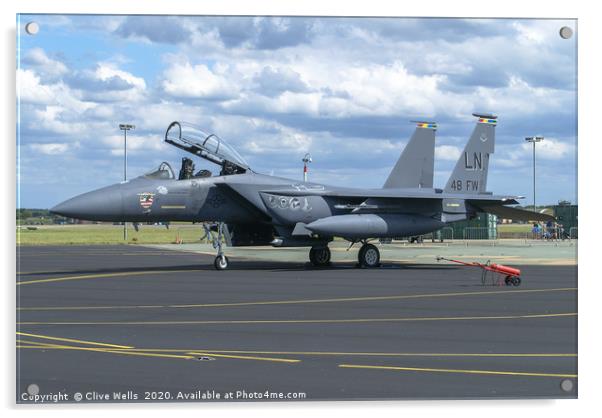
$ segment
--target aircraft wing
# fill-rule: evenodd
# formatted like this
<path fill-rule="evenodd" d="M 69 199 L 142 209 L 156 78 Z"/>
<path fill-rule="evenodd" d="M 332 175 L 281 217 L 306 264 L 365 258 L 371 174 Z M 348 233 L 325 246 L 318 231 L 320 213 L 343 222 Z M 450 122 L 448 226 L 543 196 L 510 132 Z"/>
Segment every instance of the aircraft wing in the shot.
<path fill-rule="evenodd" d="M 555 217 L 550 215 L 521 209 L 512 207 L 505 206 L 501 204 L 497 204 L 497 205 L 490 201 L 480 201 L 473 200 L 470 203 L 484 212 L 494 214 L 501 218 L 526 221 L 554 221 Z"/>
<path fill-rule="evenodd" d="M 389 211 L 394 211 L 399 208 L 407 208 L 406 203 L 427 204 L 436 200 L 464 201 L 479 211 L 494 214 L 502 218 L 526 221 L 543 221 L 556 220 L 553 216 L 507 206 L 519 204 L 517 196 L 503 196 L 488 194 L 471 194 L 447 193 L 439 189 L 352 189 L 317 187 L 307 187 L 265 190 L 262 192 L 288 196 L 301 196 L 316 195 L 335 198 L 340 201 L 347 198 L 353 201 L 348 204 L 340 203 L 335 206 L 344 209 L 352 209 L 356 212 Z M 364 200 L 361 204 L 357 203 L 358 199 Z"/>
<path fill-rule="evenodd" d="M 325 187 L 302 186 L 297 188 L 272 189 L 260 190 L 264 193 L 287 196 L 312 196 L 332 197 L 344 199 L 349 198 L 356 200 L 360 198 L 369 199 L 423 199 L 432 200 L 455 199 L 475 200 L 475 194 L 446 193 L 439 189 L 357 189 L 335 188 L 330 189 Z M 477 196 L 479 201 L 489 201 L 504 205 L 509 205 L 518 204 L 518 196 L 503 196 L 488 194 L 481 194 Z"/>

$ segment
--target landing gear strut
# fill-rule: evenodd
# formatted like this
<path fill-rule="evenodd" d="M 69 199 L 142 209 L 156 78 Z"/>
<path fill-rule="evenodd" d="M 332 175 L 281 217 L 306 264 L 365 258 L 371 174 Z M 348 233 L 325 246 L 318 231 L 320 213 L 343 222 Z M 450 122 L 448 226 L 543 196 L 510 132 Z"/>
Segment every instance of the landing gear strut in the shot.
<path fill-rule="evenodd" d="M 327 246 L 325 247 L 313 247 L 310 249 L 309 256 L 310 261 L 314 266 L 318 267 L 329 266 L 331 258 L 331 254 L 330 250 Z"/>
<path fill-rule="evenodd" d="M 211 226 L 204 224 L 203 226 L 205 230 L 206 236 L 211 242 L 214 249 L 217 249 L 217 255 L 214 261 L 214 266 L 216 270 L 223 270 L 227 269 L 229 265 L 229 261 L 228 257 L 224 254 L 222 240 L 223 242 L 223 231 L 224 223 L 217 223 L 217 236 L 212 235 Z"/>
<path fill-rule="evenodd" d="M 360 249 L 358 254 L 358 258 L 359 266 L 362 267 L 372 268 L 380 266 L 380 254 L 378 248 L 375 246 L 366 242 L 365 242 Z"/>

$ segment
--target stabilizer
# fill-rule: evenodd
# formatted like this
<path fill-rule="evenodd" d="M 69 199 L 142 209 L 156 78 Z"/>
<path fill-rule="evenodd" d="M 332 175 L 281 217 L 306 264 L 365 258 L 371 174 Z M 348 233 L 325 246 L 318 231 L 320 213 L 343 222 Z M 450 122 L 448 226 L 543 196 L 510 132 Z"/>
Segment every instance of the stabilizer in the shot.
<path fill-rule="evenodd" d="M 486 192 L 489 159 L 490 155 L 494 153 L 495 139 L 495 127 L 497 123 L 497 116 L 486 114 L 474 114 L 472 115 L 478 118 L 477 123 L 468 142 L 460 156 L 444 190 L 449 193 L 478 194 Z"/>
<path fill-rule="evenodd" d="M 417 125 L 416 129 L 382 188 L 433 188 L 434 163 L 435 133 L 437 126 L 435 122 L 415 122 Z"/>

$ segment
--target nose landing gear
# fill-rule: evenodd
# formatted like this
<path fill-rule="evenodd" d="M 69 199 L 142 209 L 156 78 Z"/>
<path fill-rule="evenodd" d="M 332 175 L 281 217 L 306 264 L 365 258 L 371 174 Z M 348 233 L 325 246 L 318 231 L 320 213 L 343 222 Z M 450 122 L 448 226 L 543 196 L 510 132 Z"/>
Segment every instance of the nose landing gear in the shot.
<path fill-rule="evenodd" d="M 217 225 L 211 225 L 203 224 L 205 231 L 206 236 L 211 242 L 214 249 L 217 249 L 217 255 L 214 261 L 214 266 L 216 270 L 223 270 L 227 269 L 229 265 L 229 261 L 228 257 L 224 254 L 223 249 L 223 239 L 224 231 L 223 233 L 224 223 L 217 223 Z M 217 237 L 212 232 L 213 227 L 217 229 Z"/>
<path fill-rule="evenodd" d="M 229 264 L 229 261 L 228 257 L 222 254 L 217 256 L 214 261 L 214 266 L 216 270 L 226 270 Z"/>

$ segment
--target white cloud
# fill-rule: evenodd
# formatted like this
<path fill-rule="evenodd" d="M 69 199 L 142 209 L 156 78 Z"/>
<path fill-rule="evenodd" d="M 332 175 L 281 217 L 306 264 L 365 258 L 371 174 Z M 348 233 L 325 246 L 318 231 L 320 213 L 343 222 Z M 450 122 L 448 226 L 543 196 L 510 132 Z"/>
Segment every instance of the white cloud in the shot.
<path fill-rule="evenodd" d="M 75 144 L 63 143 L 33 143 L 28 146 L 35 152 L 47 155 L 56 155 L 65 153 Z"/>
<path fill-rule="evenodd" d="M 499 114 L 508 116 L 522 114 L 527 114 L 534 115 L 553 112 L 558 112 L 562 113 L 573 112 L 573 108 L 570 104 L 575 100 L 575 93 L 567 90 L 542 87 L 534 87 L 518 76 L 512 76 L 507 86 L 496 88 L 479 87 L 476 92 L 474 103 L 480 103 L 487 109 L 493 109 Z"/>
<path fill-rule="evenodd" d="M 137 77 L 130 73 L 116 68 L 113 64 L 107 63 L 100 63 L 97 67 L 95 73 L 98 79 L 104 81 L 110 79 L 114 77 L 118 77 L 123 80 L 127 81 L 130 85 L 138 89 L 143 90 L 146 88 L 146 84 L 145 80 L 141 77 Z"/>
<path fill-rule="evenodd" d="M 39 75 L 38 77 L 33 70 L 29 70 L 17 69 L 17 95 L 21 102 L 26 103 L 32 103 L 43 104 L 55 102 L 55 93 L 51 87 L 41 84 Z"/>
<path fill-rule="evenodd" d="M 204 64 L 192 65 L 188 61 L 173 64 L 163 72 L 162 89 L 168 94 L 175 97 L 186 98 L 215 99 L 224 99 L 233 97 L 237 94 L 238 90 L 231 74 L 227 75 L 226 72 L 230 69 L 226 66 L 217 66 L 213 70 Z"/>
<path fill-rule="evenodd" d="M 552 138 L 546 138 L 542 141 L 537 143 L 536 148 L 536 157 L 539 158 L 551 160 L 559 160 L 568 156 L 574 152 L 574 145 Z M 529 143 L 525 143 L 521 145 L 524 152 L 532 152 L 533 145 Z"/>
<path fill-rule="evenodd" d="M 25 53 L 22 59 L 22 63 L 28 66 L 34 67 L 39 72 L 49 77 L 57 77 L 66 74 L 68 70 L 65 64 L 57 60 L 52 59 L 48 57 L 43 49 L 35 47 L 29 50 Z"/>
<path fill-rule="evenodd" d="M 22 103 L 30 103 L 40 105 L 59 105 L 79 114 L 91 108 L 96 106 L 96 104 L 81 100 L 78 94 L 72 90 L 60 80 L 55 82 L 43 83 L 40 76 L 33 70 L 29 70 L 17 69 L 17 94 Z"/>
<path fill-rule="evenodd" d="M 82 121 L 78 122 L 65 120 L 64 115 L 69 112 L 62 106 L 47 106 L 43 109 L 33 111 L 34 120 L 30 123 L 30 127 L 44 131 L 59 134 L 66 136 L 79 136 L 83 134 L 86 135 L 90 133 L 90 125 Z"/>
<path fill-rule="evenodd" d="M 136 76 L 129 72 L 119 69 L 116 64 L 108 62 L 99 62 L 94 70 L 86 70 L 75 72 L 69 80 L 69 84 L 72 89 L 77 90 L 79 95 L 85 100 L 95 102 L 139 102 L 146 99 L 146 91 L 147 87 L 144 78 Z"/>
<path fill-rule="evenodd" d="M 162 140 L 162 136 L 152 135 L 139 135 L 131 131 L 127 138 L 127 143 L 128 153 L 141 151 L 149 153 L 165 150 L 167 146 Z M 111 155 L 123 155 L 124 151 L 124 139 L 123 135 L 116 134 L 118 135 L 109 135 L 98 138 L 98 142 L 110 150 Z"/>
<path fill-rule="evenodd" d="M 461 154 L 461 149 L 458 147 L 450 145 L 435 146 L 435 157 L 437 160 L 450 161 L 457 161 Z"/>
<path fill-rule="evenodd" d="M 360 116 L 390 116 L 395 115 L 418 116 L 429 116 L 440 112 L 447 113 L 450 109 L 467 112 L 471 109 L 468 101 L 457 94 L 443 92 L 440 86 L 445 77 L 438 75 L 418 75 L 410 73 L 400 60 L 390 64 L 371 64 L 367 66 L 350 66 L 345 63 L 325 62 L 318 56 L 304 58 L 302 62 L 291 63 L 288 70 L 292 73 L 303 74 L 307 84 L 312 87 L 312 92 L 301 92 L 285 91 L 274 97 L 266 97 L 247 90 L 236 99 L 222 104 L 225 109 L 234 112 L 261 112 L 299 114 L 315 117 L 346 118 Z"/>
<path fill-rule="evenodd" d="M 532 25 L 526 25 L 519 22 L 513 22 L 512 27 L 518 32 L 517 39 L 519 42 L 527 44 L 542 44 L 546 37 L 545 32 L 540 28 L 535 27 Z"/>

